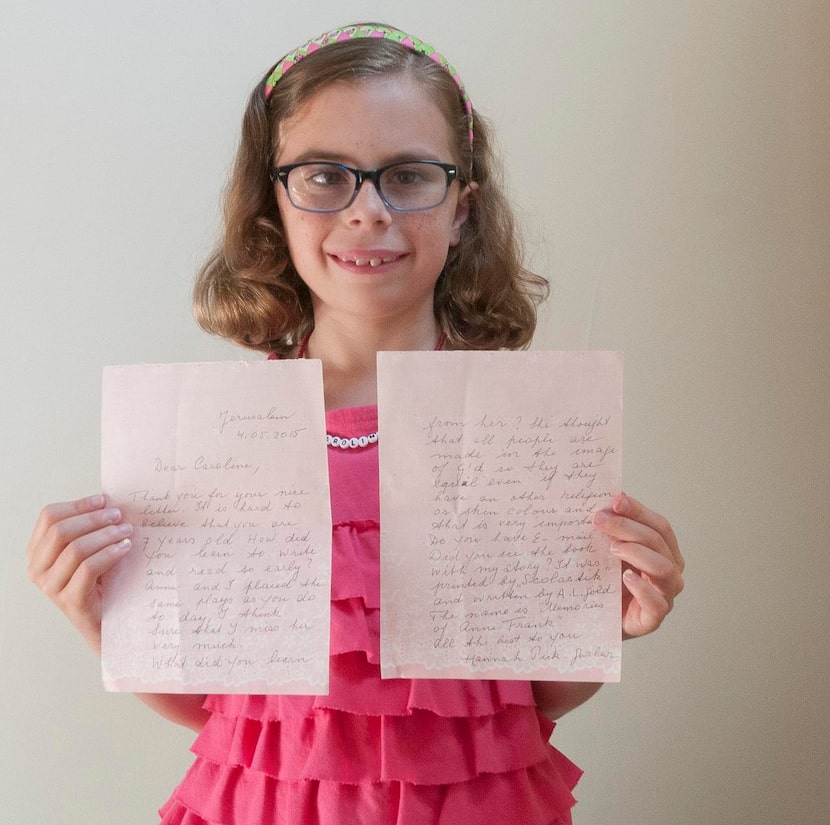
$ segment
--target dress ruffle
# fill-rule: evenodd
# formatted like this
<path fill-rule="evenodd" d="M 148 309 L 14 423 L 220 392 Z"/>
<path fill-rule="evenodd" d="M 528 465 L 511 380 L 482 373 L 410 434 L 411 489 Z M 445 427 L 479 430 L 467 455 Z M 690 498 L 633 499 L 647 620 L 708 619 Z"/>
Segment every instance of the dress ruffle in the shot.
<path fill-rule="evenodd" d="M 554 760 L 546 760 L 528 768 L 509 773 L 481 775 L 467 782 L 444 785 L 422 785 L 398 782 L 361 784 L 321 781 L 280 781 L 263 774 L 197 759 L 188 776 L 187 788 L 179 791 L 162 809 L 162 825 L 224 825 L 229 822 L 255 823 L 259 825 L 347 825 L 458 825 L 478 819 L 501 824 L 535 825 L 564 825 L 571 822 L 570 809 L 575 801 L 570 791 L 578 776 L 569 775 L 569 765 L 557 765 Z"/>
<path fill-rule="evenodd" d="M 161 812 L 163 825 L 369 825 L 464 825 L 472 820 L 525 825 L 564 825 L 571 822 L 572 791 L 582 772 L 547 742 L 555 725 L 536 711 L 532 688 L 529 682 L 507 680 L 381 679 L 379 668 L 380 605 L 377 447 L 360 451 L 329 450 L 333 528 L 330 675 L 328 696 L 247 695 L 209 695 L 204 706 L 212 715 L 192 747 L 197 760 Z M 357 408 L 327 413 L 328 431 L 341 436 L 361 435 L 378 428 L 375 408 Z"/>
<path fill-rule="evenodd" d="M 394 781 L 424 784 L 465 782 L 481 774 L 510 772 L 543 761 L 548 754 L 547 738 L 537 717 L 519 706 L 510 706 L 493 715 L 473 717 L 444 717 L 419 709 L 406 716 L 366 715 L 322 709 L 303 717 L 294 716 L 284 720 L 259 720 L 214 714 L 193 747 L 194 754 L 212 762 L 248 768 L 277 779 L 292 781 L 310 779 L 363 783 Z"/>

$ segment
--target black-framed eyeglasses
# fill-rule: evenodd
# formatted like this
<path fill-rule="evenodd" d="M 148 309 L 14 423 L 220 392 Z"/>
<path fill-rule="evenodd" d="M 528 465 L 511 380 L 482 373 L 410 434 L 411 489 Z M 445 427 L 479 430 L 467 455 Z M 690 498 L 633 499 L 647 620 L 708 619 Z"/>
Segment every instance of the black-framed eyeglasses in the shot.
<path fill-rule="evenodd" d="M 273 182 L 282 182 L 292 206 L 305 211 L 323 213 L 340 211 L 350 206 L 356 198 L 363 182 L 370 179 L 383 203 L 394 211 L 421 211 L 434 208 L 442 204 L 453 181 L 462 179 L 458 166 L 430 160 L 420 160 L 392 164 L 373 170 L 361 170 L 332 162 L 305 162 L 272 168 L 270 175 Z"/>

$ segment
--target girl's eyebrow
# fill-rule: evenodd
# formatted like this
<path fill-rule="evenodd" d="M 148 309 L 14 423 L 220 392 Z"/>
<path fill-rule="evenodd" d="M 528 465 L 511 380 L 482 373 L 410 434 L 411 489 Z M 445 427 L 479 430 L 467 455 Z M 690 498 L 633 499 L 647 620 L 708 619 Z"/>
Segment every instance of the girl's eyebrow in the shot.
<path fill-rule="evenodd" d="M 311 148 L 294 157 L 290 164 L 318 161 L 337 163 L 356 168 L 361 168 L 353 156 L 341 154 L 323 149 Z M 446 159 L 441 157 L 433 151 L 407 150 L 387 156 L 376 168 L 394 164 L 424 160 L 443 162 L 453 162 L 452 158 Z M 285 160 L 281 159 L 277 165 L 290 165 Z"/>

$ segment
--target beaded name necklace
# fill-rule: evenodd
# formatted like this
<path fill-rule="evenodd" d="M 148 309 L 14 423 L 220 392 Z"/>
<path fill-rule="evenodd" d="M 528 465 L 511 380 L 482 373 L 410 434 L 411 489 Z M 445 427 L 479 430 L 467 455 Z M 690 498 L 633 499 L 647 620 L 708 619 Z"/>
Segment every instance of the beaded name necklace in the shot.
<path fill-rule="evenodd" d="M 376 431 L 359 437 L 343 438 L 326 433 L 326 443 L 328 447 L 344 449 L 356 449 L 363 448 L 378 442 L 378 432 Z M 306 357 L 308 341 L 312 332 L 308 332 L 301 341 L 296 354 L 296 359 L 303 359 Z M 446 340 L 446 335 L 442 330 L 433 351 L 440 351 L 443 347 Z"/>

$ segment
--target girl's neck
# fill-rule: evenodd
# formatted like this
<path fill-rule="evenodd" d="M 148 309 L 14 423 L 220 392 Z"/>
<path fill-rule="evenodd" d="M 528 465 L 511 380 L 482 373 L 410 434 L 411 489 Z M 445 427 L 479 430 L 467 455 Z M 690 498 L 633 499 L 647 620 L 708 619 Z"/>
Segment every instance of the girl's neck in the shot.
<path fill-rule="evenodd" d="M 304 357 L 319 359 L 323 362 L 324 391 L 326 409 L 377 404 L 377 385 L 376 356 L 378 351 L 430 350 L 435 348 L 442 333 L 437 321 L 432 317 L 429 322 L 400 329 L 368 322 L 346 327 L 333 324 L 317 324 L 305 343 Z"/>

